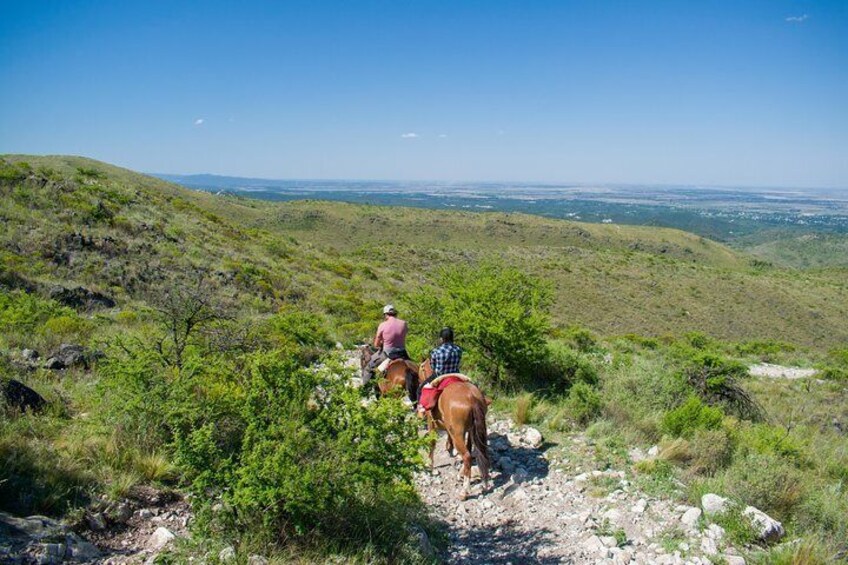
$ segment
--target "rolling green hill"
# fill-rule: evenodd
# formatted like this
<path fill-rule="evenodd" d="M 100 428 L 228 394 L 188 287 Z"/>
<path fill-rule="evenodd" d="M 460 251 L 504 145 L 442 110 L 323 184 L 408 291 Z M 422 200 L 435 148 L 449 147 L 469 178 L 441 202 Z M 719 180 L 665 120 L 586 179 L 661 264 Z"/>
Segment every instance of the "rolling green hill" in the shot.
<path fill-rule="evenodd" d="M 191 191 L 147 176 L 83 158 L 6 156 L 3 161 L 19 165 L 7 168 L 3 202 L 2 265 L 5 270 L 42 283 L 78 284 L 114 295 L 119 301 L 138 299 L 152 283 L 159 284 L 187 268 L 207 271 L 221 292 L 244 301 L 248 295 L 256 312 L 271 311 L 285 303 L 300 304 L 333 317 L 342 340 L 364 339 L 374 308 L 383 301 L 403 302 L 402 294 L 427 280 L 429 272 L 442 265 L 497 258 L 551 281 L 555 289 L 554 319 L 561 326 L 580 324 L 603 334 L 663 335 L 697 330 L 726 340 L 777 339 L 825 349 L 848 341 L 848 278 L 845 270 L 801 271 L 768 265 L 712 241 L 677 230 L 570 222 L 517 214 L 448 212 L 309 201 L 272 203 Z"/>

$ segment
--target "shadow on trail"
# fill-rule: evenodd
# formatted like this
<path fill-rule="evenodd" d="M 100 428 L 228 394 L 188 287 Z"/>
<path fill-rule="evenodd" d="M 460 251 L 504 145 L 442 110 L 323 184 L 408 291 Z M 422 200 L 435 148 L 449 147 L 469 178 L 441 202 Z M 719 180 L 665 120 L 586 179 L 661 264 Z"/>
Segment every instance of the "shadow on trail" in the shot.
<path fill-rule="evenodd" d="M 542 455 L 544 451 L 527 446 L 511 444 L 506 436 L 492 431 L 489 435 L 489 450 L 492 467 L 501 471 L 502 484 L 512 478 L 516 482 L 526 482 L 547 477 L 549 473 L 549 462 Z"/>
<path fill-rule="evenodd" d="M 549 564 L 562 562 L 560 557 L 546 556 L 547 548 L 553 548 L 552 532 L 546 528 L 530 532 L 525 531 L 518 522 L 513 520 L 497 526 L 476 526 L 468 528 L 450 528 L 450 542 L 454 549 L 446 558 L 446 562 L 468 564 Z"/>

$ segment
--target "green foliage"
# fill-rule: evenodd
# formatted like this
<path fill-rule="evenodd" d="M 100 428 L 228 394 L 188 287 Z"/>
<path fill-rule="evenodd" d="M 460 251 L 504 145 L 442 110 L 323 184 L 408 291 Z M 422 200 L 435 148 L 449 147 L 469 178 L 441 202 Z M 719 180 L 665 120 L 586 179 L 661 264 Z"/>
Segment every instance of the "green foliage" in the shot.
<path fill-rule="evenodd" d="M 688 398 L 683 404 L 665 413 L 662 418 L 661 425 L 662 431 L 674 437 L 690 438 L 698 430 L 717 430 L 721 425 L 724 415 L 720 408 L 705 405 L 699 398 L 693 395 Z"/>
<path fill-rule="evenodd" d="M 597 370 L 587 357 L 571 349 L 560 342 L 549 342 L 544 357 L 537 362 L 534 377 L 535 385 L 550 394 L 563 394 L 575 383 L 583 383 L 595 386 L 598 382 Z"/>
<path fill-rule="evenodd" d="M 693 432 L 689 447 L 692 456 L 691 471 L 696 474 L 711 476 L 730 464 L 733 456 L 734 444 L 728 432 L 723 429 L 699 429 Z"/>
<path fill-rule="evenodd" d="M 330 338 L 321 316 L 313 312 L 288 307 L 282 309 L 276 314 L 268 319 L 266 323 L 268 339 L 280 346 L 320 347 L 330 345 Z"/>
<path fill-rule="evenodd" d="M 738 440 L 741 450 L 753 452 L 764 455 L 774 455 L 783 460 L 791 461 L 797 465 L 805 464 L 805 446 L 799 439 L 791 434 L 790 430 L 777 426 L 766 424 L 754 424 L 741 427 L 738 434 Z"/>
<path fill-rule="evenodd" d="M 793 511 L 803 497 L 803 476 L 796 467 L 778 456 L 750 453 L 742 457 L 737 457 L 725 475 L 725 486 L 727 494 L 758 508 L 780 520 L 787 520 L 791 518 Z"/>
<path fill-rule="evenodd" d="M 729 540 L 733 543 L 742 546 L 753 543 L 757 538 L 757 532 L 749 517 L 742 513 L 743 507 L 735 502 L 730 502 L 727 509 L 723 512 L 715 515 L 711 517 L 712 521 L 720 526 L 724 529 Z"/>
<path fill-rule="evenodd" d="M 458 266 L 441 269 L 435 275 L 434 285 L 424 288 L 410 297 L 413 324 L 427 335 L 436 336 L 439 328 L 446 325 L 454 327 L 457 342 L 465 347 L 469 360 L 478 366 L 494 385 L 513 387 L 532 376 L 534 361 L 544 357 L 546 335 L 549 329 L 550 290 L 548 285 L 518 269 L 495 263 L 486 263 L 478 267 Z"/>
<path fill-rule="evenodd" d="M 697 353 L 689 359 L 683 370 L 683 376 L 686 381 L 703 400 L 711 404 L 721 405 L 727 411 L 740 417 L 760 421 L 763 417 L 762 410 L 738 382 L 747 378 L 748 368 L 743 364 L 712 353 Z"/>
<path fill-rule="evenodd" d="M 46 341 L 42 344 L 48 348 L 57 345 L 59 340 L 72 337 L 84 341 L 89 335 L 91 328 L 89 323 L 81 318 L 75 311 L 52 300 L 42 298 L 36 295 L 17 290 L 7 291 L 0 289 L 0 324 L 5 330 L 0 337 L 0 343 L 5 339 L 9 345 L 31 347 L 42 345 L 32 340 L 33 334 Z"/>
<path fill-rule="evenodd" d="M 572 419 L 582 424 L 585 424 L 596 418 L 600 413 L 602 405 L 602 401 L 600 396 L 594 387 L 584 382 L 577 382 L 569 391 L 566 406 Z"/>
<path fill-rule="evenodd" d="M 795 351 L 796 347 L 791 344 L 776 340 L 753 340 L 737 344 L 736 349 L 739 354 L 755 356 L 766 362 L 774 361 L 781 353 L 790 353 Z"/>

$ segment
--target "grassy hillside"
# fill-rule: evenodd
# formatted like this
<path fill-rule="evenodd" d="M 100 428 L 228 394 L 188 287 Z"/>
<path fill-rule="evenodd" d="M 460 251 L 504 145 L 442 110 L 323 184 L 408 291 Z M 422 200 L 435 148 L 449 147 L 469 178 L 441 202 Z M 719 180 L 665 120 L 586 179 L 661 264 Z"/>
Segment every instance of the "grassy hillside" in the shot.
<path fill-rule="evenodd" d="M 47 407 L 37 415 L 0 402 L 0 511 L 80 517 L 82 509 L 100 509 L 98 500 L 120 501 L 139 482 L 192 493 L 200 549 L 176 549 L 192 556 L 234 545 L 241 563 L 254 552 L 271 553 L 280 561 L 426 562 L 410 532 L 435 529 L 410 483 L 424 447 L 406 406 L 390 398 L 364 405 L 333 352 L 335 339 L 349 343 L 369 337 L 383 302 L 393 301 L 417 321 L 413 336 L 421 351 L 432 338 L 421 334 L 451 315 L 467 350 L 463 368 L 498 397 L 494 408 L 544 428 L 547 439 L 585 427 L 597 441 L 598 468 L 621 464 L 628 445 L 661 443 L 661 455 L 634 471 L 638 484 L 657 495 L 696 498 L 707 488 L 773 512 L 807 546 L 828 557 L 842 550 L 846 532 L 845 378 L 848 373 L 848 278 L 844 269 L 814 272 L 775 267 L 696 236 L 674 230 L 581 224 L 513 214 L 471 214 L 313 202 L 269 203 L 197 192 L 84 158 L 6 156 L 0 160 L 0 376 L 18 379 L 46 397 Z M 743 361 L 811 361 L 827 364 L 822 379 L 781 384 L 749 379 Z M 65 343 L 81 345 L 86 359 L 59 371 L 44 361 Z M 743 411 L 726 398 L 746 399 L 745 390 L 765 413 Z"/>
<path fill-rule="evenodd" d="M 832 267 L 843 268 L 848 267 L 848 234 L 815 232 L 803 233 L 797 231 L 784 231 L 774 230 L 745 236 L 734 242 L 735 246 L 763 260 L 782 265 L 804 269 L 811 269 Z"/>
<path fill-rule="evenodd" d="M 707 239 L 671 229 L 575 223 L 518 214 L 448 212 L 319 202 L 270 203 L 185 190 L 157 179 L 81 158 L 11 156 L 9 162 L 27 161 L 34 171 L 51 170 L 39 188 L 19 189 L 4 200 L 3 264 L 38 280 L 71 280 L 127 298 L 150 281 L 165 280 L 174 269 L 200 268 L 211 272 L 222 287 L 250 292 L 259 311 L 287 302 L 315 304 L 340 321 L 342 339 L 362 338 L 367 325 L 357 322 L 381 301 L 402 301 L 397 295 L 424 282 L 434 267 L 496 257 L 554 283 L 554 320 L 562 326 L 579 324 L 604 334 L 660 335 L 698 330 L 722 339 L 779 339 L 826 349 L 848 341 L 848 278 L 843 270 L 804 272 L 770 266 Z M 84 249 L 66 251 L 67 239 L 77 232 L 98 242 Z M 72 262 L 58 256 L 70 252 Z"/>

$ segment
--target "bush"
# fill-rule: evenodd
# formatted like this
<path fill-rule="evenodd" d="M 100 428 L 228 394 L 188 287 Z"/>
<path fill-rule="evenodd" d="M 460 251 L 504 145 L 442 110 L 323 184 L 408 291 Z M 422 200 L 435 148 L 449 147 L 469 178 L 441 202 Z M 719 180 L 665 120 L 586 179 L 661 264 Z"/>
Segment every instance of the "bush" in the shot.
<path fill-rule="evenodd" d="M 725 486 L 727 494 L 764 511 L 774 517 L 784 521 L 790 519 L 793 511 L 802 498 L 802 476 L 796 468 L 778 456 L 750 453 L 743 457 L 738 457 L 725 473 Z"/>
<path fill-rule="evenodd" d="M 538 364 L 535 377 L 536 384 L 552 394 L 563 394 L 574 384 L 580 382 L 595 386 L 598 382 L 597 371 L 590 361 L 584 356 L 557 342 L 548 343 L 545 355 Z"/>
<path fill-rule="evenodd" d="M 722 429 L 702 429 L 694 431 L 690 444 L 690 451 L 692 455 L 690 466 L 691 471 L 696 474 L 710 476 L 729 465 L 732 458 L 734 446 L 728 433 Z"/>
<path fill-rule="evenodd" d="M 494 384 L 513 388 L 532 376 L 536 361 L 545 357 L 545 337 L 549 330 L 549 308 L 551 293 L 548 285 L 518 269 L 488 262 L 478 267 L 458 266 L 442 269 L 436 273 L 434 285 L 423 288 L 410 297 L 412 326 L 435 338 L 440 327 L 447 325 L 452 326 L 456 333 L 457 342 L 466 348 L 468 361 L 478 366 Z"/>
<path fill-rule="evenodd" d="M 719 404 L 727 411 L 739 417 L 757 421 L 763 419 L 763 410 L 737 382 L 748 376 L 748 370 L 746 366 L 738 362 L 729 360 L 711 353 L 700 353 L 693 356 L 684 367 L 682 374 L 687 383 L 692 387 L 699 397 L 710 404 Z"/>
<path fill-rule="evenodd" d="M 585 382 L 578 382 L 570 389 L 568 399 L 566 404 L 572 418 L 581 424 L 585 424 L 594 419 L 600 414 L 602 403 L 600 396 L 594 388 Z"/>
<path fill-rule="evenodd" d="M 717 430 L 721 425 L 724 415 L 720 408 L 707 406 L 697 396 L 690 396 L 683 404 L 665 413 L 661 421 L 661 431 L 674 437 L 691 438 L 697 430 Z"/>
<path fill-rule="evenodd" d="M 740 451 L 753 452 L 764 455 L 772 455 L 790 460 L 797 465 L 805 464 L 805 445 L 789 432 L 791 431 L 781 427 L 765 424 L 756 424 L 741 427 L 739 434 Z"/>

